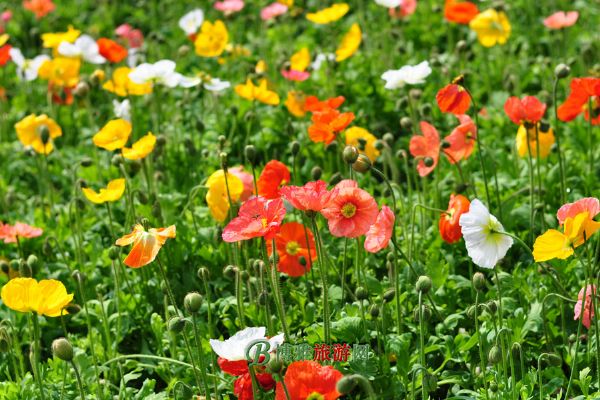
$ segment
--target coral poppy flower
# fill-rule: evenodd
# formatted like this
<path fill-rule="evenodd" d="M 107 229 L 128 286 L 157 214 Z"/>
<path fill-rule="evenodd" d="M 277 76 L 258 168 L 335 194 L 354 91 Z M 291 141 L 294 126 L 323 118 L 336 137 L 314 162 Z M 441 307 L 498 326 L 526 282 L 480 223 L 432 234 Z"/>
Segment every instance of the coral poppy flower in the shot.
<path fill-rule="evenodd" d="M 152 262 L 156 257 L 159 251 L 168 239 L 176 237 L 176 229 L 175 224 L 165 228 L 150 228 L 147 232 L 141 224 L 136 224 L 132 232 L 122 237 L 114 243 L 118 246 L 126 246 L 133 243 L 133 247 L 123 262 L 128 266 L 134 268 L 139 268 Z"/>
<path fill-rule="evenodd" d="M 33 148 L 37 153 L 47 155 L 53 151 L 54 147 L 53 140 L 62 135 L 62 130 L 56 122 L 45 114 L 39 115 L 31 114 L 15 124 L 15 129 L 19 140 L 24 146 Z"/>
<path fill-rule="evenodd" d="M 461 215 L 469 211 L 470 205 L 470 201 L 464 196 L 451 194 L 447 212 L 440 215 L 439 223 L 438 225 L 441 237 L 446 242 L 451 244 L 459 241 L 462 236 L 462 230 L 459 222 Z"/>
<path fill-rule="evenodd" d="M 116 119 L 110 121 L 98 132 L 93 137 L 93 143 L 97 146 L 105 149 L 111 151 L 124 147 L 127 142 L 132 131 L 132 127 L 131 123 L 123 119 Z"/>
<path fill-rule="evenodd" d="M 305 102 L 304 106 L 306 111 L 315 112 L 319 112 L 323 111 L 327 109 L 336 109 L 340 107 L 344 103 L 345 99 L 343 96 L 339 96 L 321 101 L 315 96 L 307 96 Z"/>
<path fill-rule="evenodd" d="M 378 140 L 375 136 L 365 129 L 360 127 L 350 127 L 344 132 L 346 145 L 350 145 L 358 148 L 361 154 L 365 154 L 373 163 L 380 154 L 380 151 L 375 148 L 375 142 Z M 360 142 L 364 142 L 364 146 L 365 147 L 361 148 Z"/>
<path fill-rule="evenodd" d="M 223 170 L 217 170 L 209 177 L 206 183 L 208 190 L 206 197 L 207 204 L 211 214 L 217 221 L 222 222 L 226 219 L 231 206 L 229 199 L 233 202 L 237 202 L 244 191 L 244 185 L 241 179 L 231 172 L 225 174 Z"/>
<path fill-rule="evenodd" d="M 241 207 L 237 217 L 231 220 L 227 226 L 223 230 L 222 237 L 225 242 L 235 242 L 259 237 L 263 237 L 268 240 L 273 238 L 279 230 L 282 221 L 286 212 L 283 202 L 281 198 L 270 200 L 260 197 L 255 197 L 245 202 Z"/>
<path fill-rule="evenodd" d="M 380 210 L 375 222 L 369 229 L 366 234 L 364 245 L 364 247 L 368 252 L 375 253 L 387 247 L 392 236 L 395 219 L 395 215 L 390 208 L 386 206 L 382 206 L 381 210 Z"/>
<path fill-rule="evenodd" d="M 122 152 L 123 157 L 127 159 L 134 160 L 142 159 L 148 156 L 153 150 L 155 146 L 156 142 L 156 137 L 151 133 L 153 132 L 148 132 L 148 134 L 144 136 L 134 143 L 133 143 L 131 148 L 123 147 Z"/>
<path fill-rule="evenodd" d="M 440 141 L 438 132 L 434 127 L 425 121 L 420 121 L 420 128 L 423 135 L 414 135 L 410 141 L 409 148 L 411 155 L 419 159 L 417 170 L 420 176 L 422 177 L 426 176 L 434 170 L 438 162 L 440 149 Z"/>
<path fill-rule="evenodd" d="M 593 298 L 596 294 L 596 285 L 587 285 L 587 287 L 581 288 L 578 294 L 578 300 L 574 307 L 574 320 L 578 320 L 583 317 L 582 323 L 588 330 L 591 325 L 591 321 L 595 314 L 593 304 Z M 585 290 L 585 305 L 583 299 L 584 295 Z"/>
<path fill-rule="evenodd" d="M 469 22 L 479 14 L 479 10 L 476 4 L 471 2 L 467 1 L 458 2 L 453 0 L 446 0 L 444 8 L 444 16 L 446 20 L 457 23 L 462 24 L 469 24 Z"/>
<path fill-rule="evenodd" d="M 270 105 L 279 105 L 280 99 L 277 93 L 268 89 L 267 83 L 266 79 L 262 79 L 259 84 L 259 86 L 255 86 L 253 82 L 248 78 L 245 84 L 240 84 L 235 86 L 234 90 L 239 96 L 243 98 L 251 101 L 256 100 L 262 103 Z"/>
<path fill-rule="evenodd" d="M 32 278 L 22 278 L 18 277 L 10 280 L 7 284 L 3 286 L 0 295 L 3 303 L 12 310 L 25 313 L 32 312 L 49 317 L 58 317 L 69 313 L 64 308 L 73 300 L 74 294 L 68 294 L 64 285 L 59 281 L 54 279 L 37 281 Z"/>
<path fill-rule="evenodd" d="M 116 63 L 120 62 L 126 58 L 128 53 L 126 48 L 123 47 L 114 41 L 110 39 L 106 38 L 101 38 L 97 40 L 97 44 L 99 48 L 99 53 L 105 58 L 112 63 Z"/>
<path fill-rule="evenodd" d="M 136 49 L 142 46 L 144 40 L 143 33 L 138 29 L 134 29 L 128 24 L 126 23 L 119 26 L 115 29 L 115 34 L 121 38 L 126 40 L 130 49 Z"/>
<path fill-rule="evenodd" d="M 283 69 L 281 72 L 282 76 L 286 79 L 290 81 L 296 81 L 300 82 L 304 81 L 310 77 L 310 73 L 306 71 L 300 71 L 294 70 L 292 69 L 288 70 Z"/>
<path fill-rule="evenodd" d="M 321 210 L 321 214 L 328 220 L 328 226 L 333 236 L 342 237 L 354 238 L 366 234 L 369 229 L 375 222 L 379 213 L 377 204 L 371 195 L 362 189 L 358 188 L 357 183 L 351 180 L 345 180 L 336 185 L 335 192 L 331 197 L 329 203 Z"/>
<path fill-rule="evenodd" d="M 399 19 L 407 17 L 411 15 L 416 11 L 417 5 L 417 0 L 402 0 L 399 5 L 393 8 L 389 8 L 388 12 L 391 17 Z"/>
<path fill-rule="evenodd" d="M 518 154 L 522 157 L 527 156 L 530 150 L 533 157 L 537 157 L 537 152 L 538 146 L 537 139 L 539 139 L 539 149 L 540 151 L 539 158 L 545 158 L 550 154 L 552 145 L 555 143 L 555 137 L 552 129 L 549 126 L 543 129 L 542 124 L 538 123 L 537 138 L 535 127 L 527 127 L 524 125 L 519 126 L 516 138 L 516 142 Z"/>
<path fill-rule="evenodd" d="M 284 14 L 288 11 L 289 7 L 279 2 L 274 2 L 262 8 L 260 12 L 260 16 L 263 21 L 267 21 L 277 17 Z"/>
<path fill-rule="evenodd" d="M 243 166 L 237 166 L 239 167 L 229 168 L 228 172 L 234 175 L 240 179 L 243 184 L 243 191 L 239 199 L 242 202 L 246 201 L 249 198 L 254 194 L 254 180 L 253 175 L 245 171 Z"/>
<path fill-rule="evenodd" d="M 557 218 L 561 226 L 567 218 L 574 218 L 576 215 L 587 211 L 589 214 L 589 218 L 592 219 L 600 212 L 600 201 L 596 198 L 590 197 L 586 197 L 588 198 L 583 198 L 572 203 L 568 203 L 560 207 L 557 213 Z"/>
<path fill-rule="evenodd" d="M 50 0 L 23 0 L 23 7 L 28 10 L 34 13 L 37 20 L 42 18 L 51 12 L 55 10 L 55 4 Z"/>
<path fill-rule="evenodd" d="M 567 12 L 563 11 L 558 11 L 543 20 L 543 24 L 550 29 L 560 29 L 564 28 L 569 27 L 575 24 L 578 19 L 579 15 L 578 11 L 571 11 Z"/>
<path fill-rule="evenodd" d="M 1 47 L 0 48 L 0 66 L 5 66 L 7 62 L 11 60 L 11 52 L 12 46 L 7 44 Z"/>
<path fill-rule="evenodd" d="M 41 236 L 44 231 L 40 228 L 34 227 L 24 223 L 18 222 L 13 226 L 6 224 L 4 225 L 0 225 L 0 239 L 4 240 L 4 243 L 16 243 L 19 238 L 33 238 Z"/>
<path fill-rule="evenodd" d="M 152 83 L 149 82 L 140 84 L 133 82 L 129 77 L 129 75 L 132 71 L 132 69 L 127 67 L 118 67 L 113 72 L 112 78 L 103 84 L 103 88 L 108 91 L 114 93 L 119 96 L 128 96 L 132 95 L 137 96 L 152 93 Z"/>
<path fill-rule="evenodd" d="M 336 137 L 337 133 L 343 130 L 353 121 L 355 117 L 354 113 L 350 112 L 341 113 L 341 112 L 335 109 L 326 109 L 326 110 L 314 113 L 311 120 L 313 122 L 308 131 L 309 138 L 315 143 L 323 142 L 327 144 L 331 143 Z"/>
<path fill-rule="evenodd" d="M 356 23 L 354 23 L 343 37 L 341 42 L 339 46 L 335 51 L 336 57 L 336 61 L 340 62 L 352 56 L 358 49 L 362 41 L 362 32 L 359 25 Z"/>
<path fill-rule="evenodd" d="M 265 166 L 257 181 L 258 195 L 268 199 L 280 198 L 280 188 L 290 182 L 291 178 L 289 169 L 282 162 L 275 160 L 270 160 Z"/>
<path fill-rule="evenodd" d="M 460 123 L 450 134 L 443 139 L 451 145 L 443 150 L 451 164 L 458 162 L 463 159 L 468 159 L 472 153 L 477 139 L 477 127 L 468 115 L 457 115 Z"/>
<path fill-rule="evenodd" d="M 341 395 L 336 388 L 337 382 L 343 377 L 342 373 L 331 366 L 323 366 L 315 361 L 295 361 L 290 364 L 287 369 L 284 380 L 290 399 L 297 400 L 319 399 L 326 400 L 333 400 L 338 399 Z M 286 400 L 286 392 L 281 382 L 277 383 L 275 400 Z"/>
<path fill-rule="evenodd" d="M 82 188 L 82 191 L 87 199 L 93 203 L 98 204 L 102 204 L 106 202 L 113 202 L 119 200 L 122 196 L 125 190 L 125 179 L 120 178 L 120 179 L 111 180 L 108 184 L 106 188 L 100 189 L 98 193 L 89 188 Z"/>
<path fill-rule="evenodd" d="M 533 96 L 526 96 L 521 99 L 515 97 L 511 97 L 506 100 L 504 107 L 505 112 L 512 122 L 518 125 L 525 124 L 534 124 L 539 122 L 542 118 L 546 109 L 546 105 Z"/>
<path fill-rule="evenodd" d="M 229 39 L 228 31 L 224 23 L 220 20 L 216 20 L 213 24 L 209 21 L 204 21 L 199 32 L 194 41 L 195 51 L 197 55 L 204 57 L 217 57 L 221 55 L 225 49 Z"/>
<path fill-rule="evenodd" d="M 327 190 L 327 184 L 321 180 L 309 182 L 302 186 L 286 186 L 281 188 L 280 191 L 281 196 L 291 204 L 295 208 L 302 211 L 307 211 L 320 212 L 329 202 L 333 194 L 337 193 L 337 190 L 331 191 Z"/>
<path fill-rule="evenodd" d="M 600 78 L 585 77 L 587 78 L 574 78 L 570 85 L 571 91 L 566 101 L 558 107 L 557 114 L 559 119 L 566 122 L 571 121 L 583 112 L 585 120 L 590 121 L 589 102 L 591 98 L 592 110 L 592 124 L 596 125 L 600 124 Z"/>
<path fill-rule="evenodd" d="M 336 3 L 331 6 L 314 13 L 310 13 L 306 14 L 306 18 L 310 21 L 317 24 L 328 24 L 336 21 L 343 17 L 349 10 L 349 5 L 346 3 Z"/>
<path fill-rule="evenodd" d="M 478 14 L 469 22 L 469 26 L 477 35 L 479 42 L 485 47 L 491 47 L 497 44 L 501 45 L 506 43 L 511 33 L 511 26 L 506 14 L 502 11 L 497 11 L 494 9 L 489 9 Z"/>
<path fill-rule="evenodd" d="M 305 105 L 305 101 L 306 97 L 303 92 L 297 91 L 289 91 L 286 100 L 284 104 L 289 112 L 296 117 L 300 118 L 304 116 L 306 113 Z"/>
<path fill-rule="evenodd" d="M 456 115 L 461 115 L 466 113 L 469 108 L 471 103 L 471 99 L 467 91 L 460 85 L 452 83 L 439 90 L 436 96 L 437 103 L 441 111 L 445 113 L 452 113 Z"/>
<path fill-rule="evenodd" d="M 298 277 L 302 276 L 310 270 L 313 262 L 316 260 L 316 251 L 314 239 L 312 232 L 301 224 L 296 222 L 289 222 L 281 226 L 281 230 L 275 236 L 275 241 L 278 257 L 278 261 L 277 266 L 279 271 L 287 274 L 292 277 Z M 267 240 L 268 255 L 272 255 L 272 242 Z M 305 261 L 304 265 L 300 262 L 301 257 Z M 310 258 L 309 255 L 309 248 L 310 250 Z"/>
<path fill-rule="evenodd" d="M 245 4 L 243 0 L 226 0 L 222 1 L 219 1 L 214 4 L 214 8 L 222 12 L 226 15 L 230 15 L 243 9 Z"/>

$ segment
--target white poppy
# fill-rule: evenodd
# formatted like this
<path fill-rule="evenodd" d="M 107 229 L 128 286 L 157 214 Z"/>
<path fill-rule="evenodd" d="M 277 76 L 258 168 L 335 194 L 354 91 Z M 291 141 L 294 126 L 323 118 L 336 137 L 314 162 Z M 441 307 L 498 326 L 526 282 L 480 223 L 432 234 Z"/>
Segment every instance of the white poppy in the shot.
<path fill-rule="evenodd" d="M 176 63 L 170 60 L 161 60 L 152 64 L 146 63 L 141 64 L 131 71 L 128 76 L 134 83 L 141 84 L 149 83 L 156 84 L 160 84 L 172 88 L 179 85 L 182 76 L 175 71 Z"/>
<path fill-rule="evenodd" d="M 99 52 L 99 47 L 94 39 L 88 35 L 82 35 L 73 43 L 71 43 L 64 41 L 59 44 L 58 49 L 58 54 L 68 57 L 81 57 L 86 61 L 95 64 L 103 64 L 106 60 Z"/>
<path fill-rule="evenodd" d="M 383 6 L 389 8 L 395 8 L 401 5 L 402 4 L 402 0 L 375 0 L 375 3 L 381 6 Z"/>
<path fill-rule="evenodd" d="M 424 83 L 426 77 L 430 75 L 432 71 L 428 61 L 424 61 L 415 66 L 406 65 L 397 70 L 389 70 L 382 74 L 381 78 L 386 81 L 385 88 L 388 89 L 394 89 L 402 87 L 406 84 L 419 84 Z"/>
<path fill-rule="evenodd" d="M 195 9 L 185 14 L 183 17 L 181 17 L 178 23 L 180 28 L 189 36 L 190 35 L 197 33 L 204 20 L 204 12 L 200 9 Z"/>
<path fill-rule="evenodd" d="M 470 205 L 469 211 L 461 215 L 459 222 L 468 253 L 475 264 L 482 268 L 492 269 L 506 254 L 508 250 L 513 244 L 513 239 L 509 236 L 503 234 L 504 230 L 502 225 L 488 210 L 479 199 L 474 199 Z"/>
<path fill-rule="evenodd" d="M 275 351 L 277 347 L 284 342 L 284 334 L 277 335 L 269 339 L 265 338 L 266 332 L 266 327 L 248 327 L 238 332 L 227 340 L 221 341 L 213 339 L 210 339 L 210 344 L 214 352 L 220 357 L 230 361 L 246 360 L 246 352 L 248 345 L 257 340 L 268 340 L 270 345 L 269 352 Z"/>
<path fill-rule="evenodd" d="M 327 61 L 334 61 L 336 58 L 335 54 L 331 53 L 319 53 L 311 64 L 311 68 L 315 71 L 319 70 L 324 62 Z"/>
<path fill-rule="evenodd" d="M 196 86 L 202 83 L 202 80 L 198 77 L 186 77 L 182 75 L 180 75 L 179 86 L 186 88 L 188 88 Z"/>
<path fill-rule="evenodd" d="M 27 81 L 32 81 L 37 78 L 39 69 L 44 62 L 50 60 L 50 57 L 46 55 L 39 55 L 30 60 L 31 59 L 25 59 L 20 49 L 16 48 L 12 48 L 9 50 L 9 54 L 12 60 L 17 66 L 17 74 L 20 79 L 24 79 Z"/>
<path fill-rule="evenodd" d="M 131 107 L 130 103 L 128 99 L 126 99 L 120 102 L 117 100 L 113 100 L 113 110 L 117 118 L 121 118 L 130 122 L 131 122 Z"/>
<path fill-rule="evenodd" d="M 136 67 L 141 58 L 140 49 L 141 48 L 129 48 L 127 56 L 127 61 L 128 67 L 132 69 Z"/>
<path fill-rule="evenodd" d="M 227 81 L 223 81 L 218 78 L 210 78 L 212 79 L 208 82 L 204 83 L 204 88 L 212 92 L 220 92 L 226 89 L 231 87 L 231 83 Z"/>

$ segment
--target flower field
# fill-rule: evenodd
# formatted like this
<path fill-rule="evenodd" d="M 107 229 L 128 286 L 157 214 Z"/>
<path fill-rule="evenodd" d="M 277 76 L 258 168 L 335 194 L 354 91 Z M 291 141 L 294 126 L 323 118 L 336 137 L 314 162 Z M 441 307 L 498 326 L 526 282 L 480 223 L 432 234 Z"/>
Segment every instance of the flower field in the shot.
<path fill-rule="evenodd" d="M 0 400 L 152 400 L 519 399 L 600 399 L 600 328 L 596 290 L 600 276 L 600 78 L 600 3 L 594 0 L 493 1 L 431 0 L 272 0 L 167 1 L 16 0 L 0 2 Z"/>

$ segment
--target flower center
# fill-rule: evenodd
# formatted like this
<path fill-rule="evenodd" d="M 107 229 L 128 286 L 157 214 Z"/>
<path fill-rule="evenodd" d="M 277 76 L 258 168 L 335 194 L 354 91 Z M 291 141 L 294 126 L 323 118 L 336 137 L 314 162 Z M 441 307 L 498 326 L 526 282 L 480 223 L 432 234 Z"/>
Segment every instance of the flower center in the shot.
<path fill-rule="evenodd" d="M 317 392 L 313 392 L 305 399 L 308 400 L 325 400 L 325 397 L 321 394 Z"/>
<path fill-rule="evenodd" d="M 448 210 L 447 209 L 446 219 L 448 220 L 452 220 L 453 216 L 456 211 L 457 210 L 453 207 Z"/>
<path fill-rule="evenodd" d="M 350 202 L 345 204 L 344 205 L 341 209 L 341 211 L 342 215 L 346 218 L 350 218 L 354 216 L 356 213 L 356 206 Z"/>
<path fill-rule="evenodd" d="M 297 254 L 300 248 L 299 244 L 295 241 L 291 241 L 286 244 L 286 251 L 289 255 L 293 256 Z"/>
<path fill-rule="evenodd" d="M 261 218 L 261 222 L 263 226 L 263 228 L 267 228 L 268 224 L 268 222 L 266 218 Z"/>

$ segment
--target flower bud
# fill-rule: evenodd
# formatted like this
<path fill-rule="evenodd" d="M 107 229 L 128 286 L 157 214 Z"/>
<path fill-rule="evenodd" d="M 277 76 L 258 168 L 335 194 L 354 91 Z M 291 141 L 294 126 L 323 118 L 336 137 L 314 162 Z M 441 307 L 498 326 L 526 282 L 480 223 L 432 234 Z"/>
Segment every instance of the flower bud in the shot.
<path fill-rule="evenodd" d="M 297 141 L 293 141 L 291 144 L 291 152 L 292 156 L 296 156 L 299 153 L 300 149 L 300 143 Z"/>
<path fill-rule="evenodd" d="M 9 265 L 5 260 L 1 259 L 0 260 L 0 271 L 5 274 L 8 275 L 10 271 L 10 269 Z"/>
<path fill-rule="evenodd" d="M 442 140 L 441 144 L 441 148 L 443 149 L 447 149 L 451 147 L 451 143 L 448 141 L 444 139 L 445 140 Z"/>
<path fill-rule="evenodd" d="M 370 313 L 371 317 L 375 319 L 376 317 L 377 319 L 380 314 L 380 309 L 378 305 L 377 304 L 373 304 L 370 310 Z"/>
<path fill-rule="evenodd" d="M 468 46 L 465 40 L 460 40 L 456 43 L 456 47 L 455 47 L 457 52 L 461 53 L 468 49 Z"/>
<path fill-rule="evenodd" d="M 431 114 L 432 110 L 432 108 L 430 104 L 423 104 L 420 108 L 420 112 L 422 116 L 428 116 Z"/>
<path fill-rule="evenodd" d="M 476 272 L 473 276 L 472 281 L 473 286 L 477 291 L 481 291 L 485 288 L 486 284 L 486 280 L 484 274 L 480 272 Z"/>
<path fill-rule="evenodd" d="M 278 374 L 282 371 L 284 366 L 281 360 L 277 357 L 271 357 L 270 361 L 269 362 L 266 367 L 267 372 L 271 374 Z"/>
<path fill-rule="evenodd" d="M 490 382 L 490 391 L 494 393 L 496 393 L 498 390 L 498 385 L 495 381 L 491 381 L 493 382 Z"/>
<path fill-rule="evenodd" d="M 88 95 L 90 89 L 88 84 L 84 81 L 80 81 L 75 87 L 73 91 L 73 93 L 76 97 L 81 98 L 82 98 Z"/>
<path fill-rule="evenodd" d="M 69 315 L 73 315 L 78 313 L 81 311 L 81 307 L 79 305 L 71 303 L 72 304 L 68 304 L 65 309 Z"/>
<path fill-rule="evenodd" d="M 496 345 L 493 345 L 488 354 L 488 362 L 494 365 L 501 361 L 502 355 L 501 349 Z"/>
<path fill-rule="evenodd" d="M 388 132 L 384 134 L 382 138 L 388 146 L 392 146 L 395 140 L 394 136 L 392 133 Z"/>
<path fill-rule="evenodd" d="M 570 334 L 572 335 L 569 335 L 568 340 L 570 344 L 574 344 L 576 342 L 577 338 L 578 337 L 574 334 Z"/>
<path fill-rule="evenodd" d="M 423 161 L 426 167 L 432 167 L 434 165 L 434 161 L 432 157 L 424 157 Z"/>
<path fill-rule="evenodd" d="M 178 333 L 182 332 L 185 327 L 186 320 L 183 318 L 177 316 L 171 318 L 168 323 L 168 329 L 169 331 L 174 333 Z"/>
<path fill-rule="evenodd" d="M 12 346 L 12 339 L 6 328 L 2 326 L 0 326 L 0 352 L 9 352 Z"/>
<path fill-rule="evenodd" d="M 32 270 L 37 268 L 39 266 L 39 262 L 38 257 L 32 254 L 27 258 L 27 263 L 28 265 Z"/>
<path fill-rule="evenodd" d="M 424 294 L 428 293 L 432 286 L 432 282 L 430 277 L 424 275 L 419 277 L 416 283 L 416 289 L 418 292 L 422 292 Z"/>
<path fill-rule="evenodd" d="M 108 255 L 109 259 L 114 260 L 118 259 L 118 258 L 120 254 L 120 248 L 116 246 L 111 246 L 108 251 Z"/>
<path fill-rule="evenodd" d="M 197 274 L 198 278 L 204 280 L 208 280 L 210 276 L 209 270 L 205 267 L 202 267 L 198 269 Z"/>
<path fill-rule="evenodd" d="M 121 154 L 116 154 L 112 157 L 111 162 L 111 164 L 117 167 L 122 164 L 123 164 L 124 160 Z"/>
<path fill-rule="evenodd" d="M 72 361 L 74 356 L 73 352 L 73 348 L 69 341 L 65 338 L 59 338 L 54 340 L 52 344 L 52 351 L 55 356 L 60 359 L 68 362 Z"/>
<path fill-rule="evenodd" d="M 374 144 L 375 149 L 379 150 L 377 151 L 382 151 L 384 149 L 385 145 L 384 141 L 380 140 L 376 140 Z"/>
<path fill-rule="evenodd" d="M 384 292 L 383 297 L 384 301 L 387 303 L 391 302 L 394 298 L 396 293 L 394 288 L 390 288 Z"/>
<path fill-rule="evenodd" d="M 185 44 L 181 46 L 178 49 L 177 53 L 179 57 L 185 57 L 190 51 L 190 46 L 189 46 Z"/>
<path fill-rule="evenodd" d="M 262 291 L 259 295 L 258 298 L 258 302 L 261 306 L 265 306 L 267 303 L 268 299 L 268 295 L 266 291 Z"/>
<path fill-rule="evenodd" d="M 315 317 L 316 309 L 316 305 L 312 302 L 308 302 L 304 308 L 304 318 L 308 323 L 312 323 L 314 321 Z"/>
<path fill-rule="evenodd" d="M 326 145 L 325 149 L 327 152 L 336 153 L 338 152 L 338 142 L 334 141 Z"/>
<path fill-rule="evenodd" d="M 145 205 L 147 205 L 149 201 L 148 196 L 142 191 L 137 191 L 136 193 L 138 201 L 142 204 Z"/>
<path fill-rule="evenodd" d="M 219 135 L 217 139 L 218 140 L 219 148 L 222 149 L 225 147 L 227 139 L 226 136 L 222 135 Z"/>
<path fill-rule="evenodd" d="M 80 161 L 80 165 L 85 168 L 90 167 L 93 163 L 92 159 L 89 157 L 83 157 Z"/>
<path fill-rule="evenodd" d="M 411 130 L 412 128 L 412 122 L 411 118 L 407 117 L 402 117 L 400 120 L 400 125 L 402 129 L 407 130 Z"/>
<path fill-rule="evenodd" d="M 432 315 L 432 313 L 431 309 L 427 304 L 423 304 L 422 306 L 422 310 L 423 320 L 425 322 L 430 320 Z M 419 322 L 419 316 L 420 318 L 419 312 L 419 308 L 417 304 L 413 312 L 414 321 Z"/>
<path fill-rule="evenodd" d="M 331 176 L 329 180 L 329 185 L 334 186 L 342 180 L 343 178 L 341 174 L 342 173 L 337 172 L 332 175 Z"/>
<path fill-rule="evenodd" d="M 359 154 L 358 149 L 353 146 L 349 145 L 344 148 L 343 153 L 343 159 L 346 163 L 351 164 L 352 164 L 358 160 Z"/>
<path fill-rule="evenodd" d="M 220 161 L 220 165 L 222 169 L 226 172 L 227 172 L 228 164 L 228 156 L 226 152 L 221 152 L 219 155 Z"/>
<path fill-rule="evenodd" d="M 514 342 L 511 347 L 511 352 L 512 356 L 514 359 L 518 359 L 521 355 L 522 348 L 521 347 L 520 343 L 516 342 Z"/>
<path fill-rule="evenodd" d="M 314 167 L 313 167 L 311 171 L 311 175 L 313 180 L 318 180 L 321 178 L 322 174 L 322 170 L 320 167 L 316 166 Z"/>
<path fill-rule="evenodd" d="M 164 147 L 167 141 L 165 136 L 161 134 L 156 136 L 156 146 L 159 147 Z"/>
<path fill-rule="evenodd" d="M 186 295 L 184 299 L 184 306 L 187 312 L 192 313 L 197 313 L 199 310 L 202 304 L 202 297 L 199 293 L 195 292 L 191 292 Z"/>
<path fill-rule="evenodd" d="M 357 299 L 362 301 L 368 298 L 368 292 L 366 288 L 362 287 L 358 287 L 355 292 L 355 293 Z"/>
<path fill-rule="evenodd" d="M 425 388 L 426 388 L 428 392 L 433 392 L 437 390 L 438 386 L 438 381 L 436 376 L 435 375 L 428 372 L 425 372 L 423 376 L 423 384 Z"/>
<path fill-rule="evenodd" d="M 244 154 L 249 163 L 253 165 L 255 163 L 256 159 L 256 149 L 254 145 L 247 145 L 244 150 Z"/>
<path fill-rule="evenodd" d="M 230 279 L 233 279 L 237 273 L 238 272 L 238 268 L 232 265 L 228 265 L 224 268 L 223 272 L 226 277 Z"/>
<path fill-rule="evenodd" d="M 362 154 L 360 154 L 357 159 L 352 165 L 352 169 L 358 172 L 363 173 L 364 173 L 370 170 L 372 166 L 370 160 L 366 155 Z"/>
<path fill-rule="evenodd" d="M 104 71 L 100 69 L 95 69 L 97 70 L 94 70 L 90 78 L 92 85 L 97 86 L 105 80 L 105 73 Z"/>
<path fill-rule="evenodd" d="M 359 383 L 351 376 L 344 376 L 337 382 L 336 387 L 337 391 L 342 394 L 347 394 L 353 391 L 357 385 Z"/>
<path fill-rule="evenodd" d="M 489 308 L 490 313 L 495 314 L 498 309 L 498 303 L 496 300 L 492 300 L 487 303 L 488 310 Z"/>
<path fill-rule="evenodd" d="M 24 260 L 20 260 L 18 268 L 19 273 L 20 277 L 32 278 L 32 268 Z"/>
<path fill-rule="evenodd" d="M 556 354 L 552 353 L 551 353 L 546 357 L 548 357 L 548 361 L 549 365 L 557 367 L 562 365 L 562 361 L 561 357 Z"/>
<path fill-rule="evenodd" d="M 420 89 L 412 88 L 414 89 L 410 89 L 409 94 L 410 98 L 414 100 L 419 100 L 422 96 L 422 90 Z"/>
<path fill-rule="evenodd" d="M 556 66 L 554 72 L 555 76 L 559 79 L 563 79 L 569 76 L 570 72 L 570 68 L 568 65 L 561 63 Z"/>

